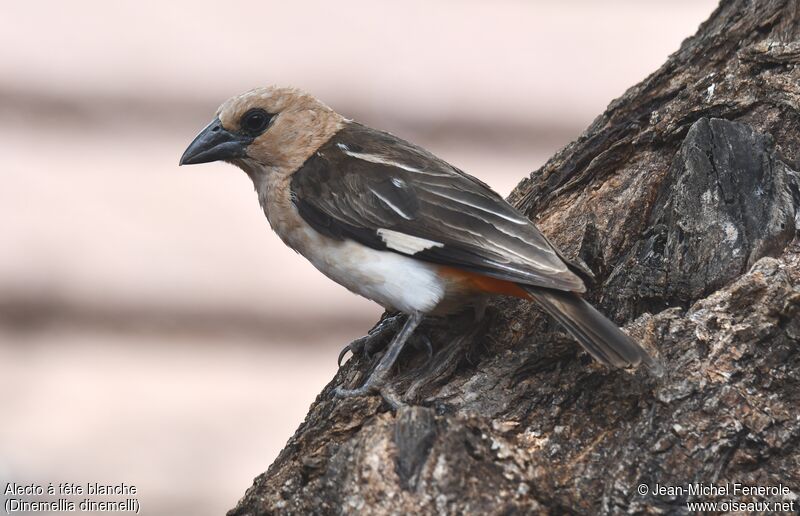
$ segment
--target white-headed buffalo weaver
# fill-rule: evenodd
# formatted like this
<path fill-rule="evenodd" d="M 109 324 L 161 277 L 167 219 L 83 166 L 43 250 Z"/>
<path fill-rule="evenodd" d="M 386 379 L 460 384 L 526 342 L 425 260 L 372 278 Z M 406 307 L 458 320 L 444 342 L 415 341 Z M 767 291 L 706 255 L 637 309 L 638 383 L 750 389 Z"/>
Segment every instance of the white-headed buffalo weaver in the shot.
<path fill-rule="evenodd" d="M 533 300 L 564 326 L 597 361 L 619 368 L 643 363 L 656 372 L 660 366 L 637 343 L 580 297 L 586 286 L 573 267 L 532 222 L 481 181 L 465 173 L 423 149 L 390 134 L 348 120 L 312 96 L 294 89 L 270 87 L 256 89 L 227 100 L 183 154 L 179 164 L 195 164 L 222 160 L 240 167 L 252 179 L 261 205 L 273 229 L 286 244 L 304 256 L 325 275 L 354 292 L 408 316 L 368 380 L 358 389 L 337 391 L 342 396 L 363 395 L 384 385 L 388 372 L 411 334 L 426 315 L 444 315 L 470 304 L 480 304 L 487 296 L 506 295 Z"/>

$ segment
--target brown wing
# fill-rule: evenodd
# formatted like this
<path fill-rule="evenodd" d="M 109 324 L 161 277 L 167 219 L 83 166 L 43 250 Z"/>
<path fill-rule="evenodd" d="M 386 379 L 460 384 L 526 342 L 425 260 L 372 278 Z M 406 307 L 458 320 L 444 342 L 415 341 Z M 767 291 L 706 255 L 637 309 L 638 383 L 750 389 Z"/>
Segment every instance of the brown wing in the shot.
<path fill-rule="evenodd" d="M 387 133 L 376 131 L 359 124 L 350 123 L 321 148 L 294 174 L 291 184 L 292 198 L 301 216 L 318 231 L 336 239 L 351 239 L 373 248 L 406 254 L 422 260 L 458 267 L 493 277 L 528 285 L 579 292 L 585 289 L 582 280 L 571 271 L 547 239 L 531 222 L 485 184 L 450 165 L 422 149 Z"/>

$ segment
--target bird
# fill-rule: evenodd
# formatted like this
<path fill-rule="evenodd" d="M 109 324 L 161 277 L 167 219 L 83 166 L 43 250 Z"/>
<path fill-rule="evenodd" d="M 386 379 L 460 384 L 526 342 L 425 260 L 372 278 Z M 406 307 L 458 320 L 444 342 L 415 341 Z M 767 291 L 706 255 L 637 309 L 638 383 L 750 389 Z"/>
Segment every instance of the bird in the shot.
<path fill-rule="evenodd" d="M 226 100 L 218 109 L 212 121 L 191 142 L 180 159 L 180 166 L 221 161 L 237 166 L 250 177 L 267 220 L 284 243 L 310 261 L 321 273 L 352 291 L 406 317 L 367 380 L 359 388 L 335 390 L 339 397 L 365 396 L 382 389 L 399 354 L 425 316 L 443 316 L 485 302 L 489 297 L 504 295 L 533 301 L 563 326 L 595 360 L 608 366 L 622 368 L 643 364 L 659 376 L 662 366 L 639 344 L 582 298 L 586 288 L 580 268 L 571 263 L 527 217 L 484 183 L 415 144 L 344 117 L 313 96 L 295 88 L 273 86 L 256 88 Z"/>

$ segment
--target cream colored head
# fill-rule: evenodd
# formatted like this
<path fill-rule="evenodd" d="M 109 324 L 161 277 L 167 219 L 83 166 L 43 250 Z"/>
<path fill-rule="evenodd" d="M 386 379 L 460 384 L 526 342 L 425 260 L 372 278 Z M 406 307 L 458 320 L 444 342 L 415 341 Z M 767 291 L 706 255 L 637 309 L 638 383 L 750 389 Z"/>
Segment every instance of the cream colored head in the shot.
<path fill-rule="evenodd" d="M 255 89 L 231 98 L 222 104 L 216 114 L 216 119 L 206 127 L 184 153 L 181 164 L 190 164 L 221 160 L 232 162 L 251 174 L 268 173 L 290 174 L 301 166 L 318 148 L 332 137 L 342 126 L 344 118 L 315 98 L 297 89 L 289 88 L 268 87 Z"/>

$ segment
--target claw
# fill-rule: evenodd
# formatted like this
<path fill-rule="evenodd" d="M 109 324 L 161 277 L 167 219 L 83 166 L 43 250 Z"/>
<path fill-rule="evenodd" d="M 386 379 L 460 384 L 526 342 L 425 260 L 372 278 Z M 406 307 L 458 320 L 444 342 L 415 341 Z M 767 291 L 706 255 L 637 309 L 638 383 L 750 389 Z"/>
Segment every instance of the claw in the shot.
<path fill-rule="evenodd" d="M 393 364 L 394 364 L 408 339 L 422 320 L 424 315 L 418 312 L 410 314 L 399 332 L 394 336 L 385 353 L 377 365 L 368 378 L 361 387 L 354 389 L 345 389 L 338 387 L 334 390 L 334 394 L 338 397 L 346 397 L 363 396 L 368 394 L 374 390 L 378 390 L 382 391 L 386 388 L 385 381 Z M 385 399 L 394 406 L 396 406 L 396 397 L 384 395 Z M 354 341 L 351 345 L 347 346 L 343 352 L 355 345 L 359 341 Z M 374 336 L 369 334 L 365 339 Z M 339 353 L 341 358 L 343 353 Z"/>
<path fill-rule="evenodd" d="M 353 352 L 352 343 L 347 345 L 340 351 L 340 352 L 337 358 L 337 367 L 341 368 L 342 364 L 342 361 L 344 357 L 347 353 L 349 351 Z"/>
<path fill-rule="evenodd" d="M 373 387 L 367 382 L 360 387 L 355 389 L 345 389 L 340 386 L 334 389 L 334 394 L 336 397 L 343 398 L 356 397 L 369 395 Z"/>
<path fill-rule="evenodd" d="M 354 389 L 345 389 L 341 387 L 334 388 L 334 396 L 338 398 L 345 398 L 365 396 L 372 394 L 375 391 L 379 392 L 384 400 L 395 410 L 404 405 L 393 389 L 388 385 L 383 384 L 382 379 L 377 386 L 372 380 L 371 376 L 361 387 Z"/>
<path fill-rule="evenodd" d="M 396 331 L 395 327 L 402 314 L 399 314 L 385 318 L 381 321 L 366 335 L 355 340 L 343 348 L 340 352 L 337 359 L 338 367 L 341 367 L 343 359 L 349 350 L 353 356 L 362 354 L 369 359 L 376 353 L 386 345 L 383 341 L 387 339 L 387 334 Z"/>
<path fill-rule="evenodd" d="M 426 365 L 433 357 L 433 348 L 432 343 L 430 339 L 427 335 L 421 334 L 415 336 L 414 344 L 415 342 L 417 348 L 424 347 L 427 354 Z"/>
<path fill-rule="evenodd" d="M 362 337 L 357 339 L 352 342 L 344 347 L 340 352 L 337 359 L 337 363 L 338 367 L 342 367 L 342 360 L 349 350 L 353 356 L 363 353 L 365 348 L 365 342 L 369 335 Z"/>

